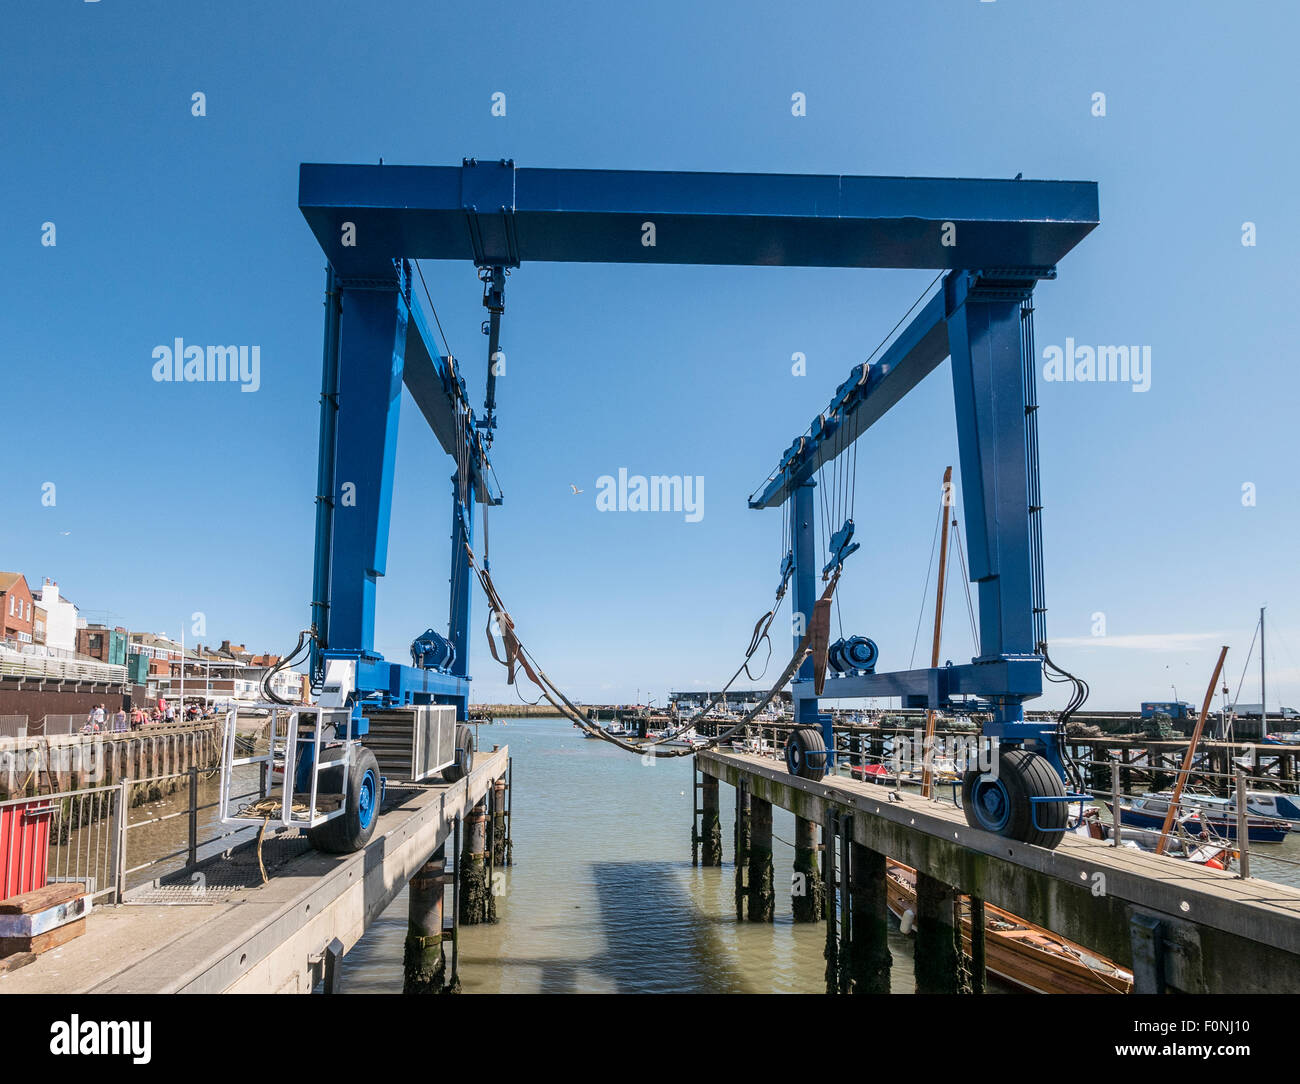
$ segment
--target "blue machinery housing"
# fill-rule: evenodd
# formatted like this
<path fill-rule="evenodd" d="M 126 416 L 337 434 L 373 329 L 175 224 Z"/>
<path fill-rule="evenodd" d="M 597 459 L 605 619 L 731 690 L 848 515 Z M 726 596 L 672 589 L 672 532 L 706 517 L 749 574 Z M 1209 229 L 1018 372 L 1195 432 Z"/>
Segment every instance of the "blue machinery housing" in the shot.
<path fill-rule="evenodd" d="M 1061 771 L 1053 727 L 1024 721 L 1023 702 L 1042 693 L 1043 614 L 1032 338 L 1027 331 L 1033 289 L 1099 221 L 1098 190 L 1093 182 L 522 169 L 509 162 L 466 160 L 459 168 L 304 164 L 300 170 L 300 208 L 329 261 L 313 597 L 314 673 L 329 659 L 355 659 L 357 699 L 390 704 L 453 702 L 464 719 L 469 697 L 468 643 L 471 574 L 464 545 L 472 544 L 474 504 L 499 504 L 485 439 L 496 419 L 475 417 L 454 359 L 439 354 L 411 291 L 409 259 L 469 260 L 499 290 L 503 271 L 526 261 L 911 268 L 946 271 L 939 289 L 876 361 L 853 368 L 826 411 L 793 443 L 750 507 L 794 506 L 794 607 L 810 622 L 817 595 L 813 496 L 817 469 L 845 449 L 946 358 L 951 356 L 970 577 L 977 584 L 980 655 L 968 664 L 891 673 L 849 672 L 834 678 L 824 695 L 839 698 L 900 696 L 908 706 L 946 707 L 956 698 L 978 697 L 994 714 L 985 731 L 1008 745 L 1039 751 Z M 442 447 L 460 466 L 453 481 L 449 649 L 415 654 L 445 667 L 389 664 L 374 649 L 375 586 L 385 567 L 400 393 L 405 384 Z M 810 659 L 793 682 L 797 721 L 829 729 L 829 716 L 819 712 Z"/>

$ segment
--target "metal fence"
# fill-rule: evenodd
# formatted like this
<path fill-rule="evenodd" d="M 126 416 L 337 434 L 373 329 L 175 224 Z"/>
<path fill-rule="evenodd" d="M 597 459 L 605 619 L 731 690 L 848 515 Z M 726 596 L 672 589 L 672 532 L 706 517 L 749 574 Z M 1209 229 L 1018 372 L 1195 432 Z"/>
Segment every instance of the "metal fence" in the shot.
<path fill-rule="evenodd" d="M 86 721 L 85 716 L 70 714 L 46 714 L 40 721 L 29 726 L 27 736 L 44 736 L 48 737 L 72 735 L 80 732 Z"/>
<path fill-rule="evenodd" d="M 48 848 L 46 860 L 46 882 L 84 883 L 93 901 L 118 896 L 116 844 L 120 834 L 123 788 L 111 786 L 63 792 L 0 802 L 0 813 L 12 810 L 24 824 L 29 825 L 41 818 L 48 817 Z M 8 843 L 11 853 L 5 856 L 7 869 L 17 860 L 17 849 L 21 844 L 21 831 L 10 832 Z"/>
<path fill-rule="evenodd" d="M 196 865 L 203 852 L 214 853 L 228 837 L 250 834 L 248 827 L 229 828 L 217 820 L 202 828 L 203 813 L 218 809 L 219 800 L 201 801 L 201 781 L 214 778 L 216 772 L 192 768 L 185 772 L 124 781 L 120 784 L 0 801 L 0 814 L 22 807 L 21 818 L 27 822 L 49 816 L 47 882 L 84 883 L 91 900 L 121 903 L 128 889 L 157 877 Z M 136 787 L 151 787 L 160 797 L 132 808 L 132 794 Z M 182 809 L 159 814 L 164 799 L 176 794 L 186 795 Z M 253 780 L 256 789 L 231 798 L 259 798 L 265 784 Z M 21 843 L 16 832 L 9 837 L 9 847 L 17 848 Z"/>
<path fill-rule="evenodd" d="M 0 737 L 20 738 L 27 736 L 28 720 L 28 715 L 0 715 Z"/>

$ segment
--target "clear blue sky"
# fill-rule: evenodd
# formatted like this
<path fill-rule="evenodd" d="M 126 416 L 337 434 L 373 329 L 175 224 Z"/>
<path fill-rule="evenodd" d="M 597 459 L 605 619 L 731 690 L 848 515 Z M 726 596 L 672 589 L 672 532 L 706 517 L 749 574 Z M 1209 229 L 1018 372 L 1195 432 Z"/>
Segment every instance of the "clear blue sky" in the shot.
<path fill-rule="evenodd" d="M 88 615 L 177 636 L 194 611 L 205 613 L 208 637 L 283 652 L 309 617 L 324 259 L 295 205 L 300 161 L 456 164 L 468 154 L 534 166 L 1090 179 L 1100 182 L 1102 224 L 1037 292 L 1037 344 L 1147 344 L 1153 352 L 1150 392 L 1119 384 L 1039 384 L 1049 631 L 1061 662 L 1090 679 L 1099 708 L 1173 695 L 1199 701 L 1221 641 L 1235 688 L 1258 605 L 1270 606 L 1272 701 L 1300 702 L 1295 416 L 1297 401 L 1295 46 L 1300 19 L 1291 5 L 943 0 L 912 4 L 658 3 L 645 13 L 610 4 L 168 3 L 63 0 L 12 11 L 0 47 L 3 238 L 0 319 L 5 441 L 0 568 L 53 578 Z M 780 516 L 747 510 L 745 499 L 856 363 L 864 359 L 932 277 L 928 272 L 527 265 L 509 279 L 496 463 L 507 501 L 491 518 L 497 582 L 534 652 L 574 697 L 625 701 L 728 676 L 775 589 Z M 947 363 L 860 444 L 857 510 L 875 552 L 850 559 L 841 593 L 845 626 L 876 638 L 885 668 L 908 665 L 925 581 L 940 474 L 956 453 Z M 415 633 L 445 623 L 450 467 L 408 398 L 403 409 L 388 578 L 380 588 L 379 647 L 399 661 Z M 180 335 L 189 343 L 260 344 L 261 388 L 153 382 L 151 350 Z M 597 512 L 595 479 L 616 471 L 704 476 L 705 518 Z M 484 368 L 479 284 L 470 265 L 425 264 L 443 326 L 480 403 Z M 475 633 L 476 699 L 509 696 Z M 944 657 L 970 657 L 963 600 L 953 595 Z M 791 116 L 792 93 L 807 94 L 807 117 Z M 795 350 L 808 356 L 807 376 L 790 375 Z M 1241 245 L 1244 221 L 1256 222 L 1258 245 Z M 507 94 L 507 117 L 490 113 L 495 91 Z M 193 92 L 206 94 L 206 117 L 191 116 Z M 57 246 L 40 244 L 45 221 L 56 223 Z M 41 505 L 42 483 L 53 481 L 58 503 Z M 1106 637 L 1091 636 L 1095 612 L 1105 613 Z"/>

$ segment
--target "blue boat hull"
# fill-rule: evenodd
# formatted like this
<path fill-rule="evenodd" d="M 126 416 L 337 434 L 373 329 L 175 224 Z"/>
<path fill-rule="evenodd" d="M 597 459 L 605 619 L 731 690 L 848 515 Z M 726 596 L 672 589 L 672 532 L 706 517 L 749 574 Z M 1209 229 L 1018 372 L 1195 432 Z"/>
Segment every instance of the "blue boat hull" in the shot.
<path fill-rule="evenodd" d="M 1208 826 L 1211 833 L 1225 839 L 1233 840 L 1237 839 L 1237 826 L 1235 817 L 1225 818 L 1206 817 L 1203 813 L 1197 812 L 1184 822 L 1189 832 L 1198 833 Z M 1119 812 L 1121 825 L 1159 830 L 1163 828 L 1164 814 L 1150 813 L 1124 806 Z M 1247 830 L 1248 843 L 1279 843 L 1284 842 L 1290 827 L 1274 826 L 1270 824 L 1249 823 Z M 1112 804 L 1111 810 L 1114 817 L 1115 810 Z"/>

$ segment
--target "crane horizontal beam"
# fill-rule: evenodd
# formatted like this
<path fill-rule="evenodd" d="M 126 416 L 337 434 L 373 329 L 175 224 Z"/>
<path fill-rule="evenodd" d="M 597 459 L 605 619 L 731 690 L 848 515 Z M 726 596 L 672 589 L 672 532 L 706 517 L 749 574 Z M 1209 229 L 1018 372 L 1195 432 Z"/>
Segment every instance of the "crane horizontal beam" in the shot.
<path fill-rule="evenodd" d="M 796 439 L 760 490 L 749 499 L 750 508 L 761 509 L 780 505 L 824 464 L 842 453 L 949 355 L 945 289 L 940 289 L 874 363 L 857 365 L 839 389 L 830 407 L 816 418 L 809 432 Z"/>
<path fill-rule="evenodd" d="M 517 168 L 512 161 L 476 162 L 453 166 L 303 164 L 300 168 L 299 207 L 331 263 L 341 274 L 358 275 L 383 270 L 392 258 L 468 260 L 480 266 L 513 266 L 532 261 L 956 269 L 1054 265 L 1099 223 L 1098 191 L 1095 182 Z"/>

